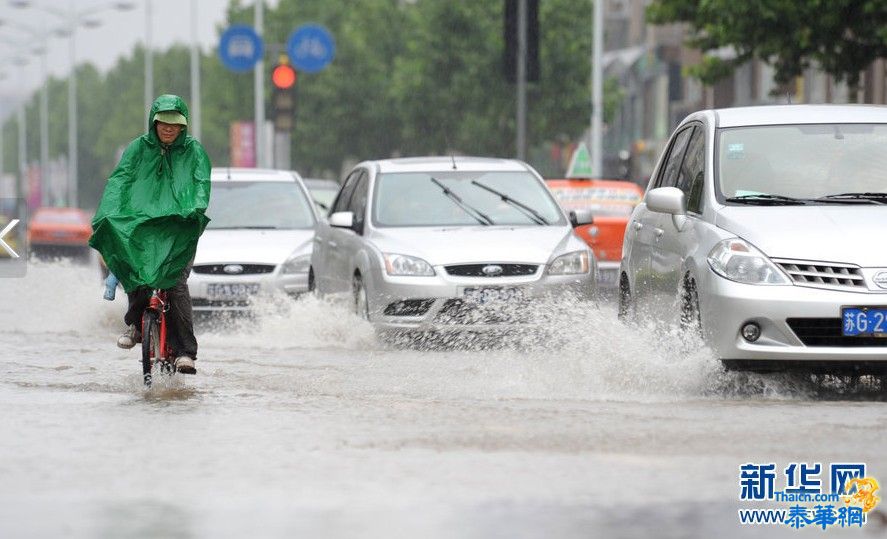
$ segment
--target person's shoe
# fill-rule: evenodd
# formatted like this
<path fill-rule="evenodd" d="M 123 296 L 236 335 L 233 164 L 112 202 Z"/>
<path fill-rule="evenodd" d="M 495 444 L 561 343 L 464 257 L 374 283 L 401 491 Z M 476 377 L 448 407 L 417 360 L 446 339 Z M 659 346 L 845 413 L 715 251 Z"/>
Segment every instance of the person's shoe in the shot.
<path fill-rule="evenodd" d="M 195 364 L 195 360 L 188 356 L 180 356 L 175 360 L 175 364 L 177 372 L 184 374 L 196 374 L 196 369 Z"/>
<path fill-rule="evenodd" d="M 118 338 L 117 343 L 118 347 L 125 349 L 132 349 L 136 344 L 141 342 L 141 333 L 135 325 L 131 325 L 124 334 L 123 334 Z"/>

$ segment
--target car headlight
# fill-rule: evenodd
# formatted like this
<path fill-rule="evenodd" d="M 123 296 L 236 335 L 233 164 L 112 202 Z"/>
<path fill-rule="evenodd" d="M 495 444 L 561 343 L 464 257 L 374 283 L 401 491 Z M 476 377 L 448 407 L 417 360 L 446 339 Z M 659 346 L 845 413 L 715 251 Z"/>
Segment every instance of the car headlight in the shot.
<path fill-rule="evenodd" d="M 707 258 L 709 264 L 714 272 L 727 279 L 737 282 L 749 284 L 778 285 L 791 284 L 780 269 L 761 252 L 749 243 L 739 238 L 734 238 L 721 241 L 712 249 Z"/>
<path fill-rule="evenodd" d="M 588 251 L 582 250 L 565 254 L 557 257 L 550 264 L 548 270 L 549 274 L 557 275 L 584 274 L 589 272 L 590 268 L 590 263 Z"/>
<path fill-rule="evenodd" d="M 290 256 L 283 265 L 281 272 L 283 274 L 289 274 L 306 273 L 309 271 L 311 254 L 295 254 Z"/>
<path fill-rule="evenodd" d="M 420 258 L 398 254 L 383 253 L 385 265 L 386 273 L 393 276 L 434 276 L 435 272 L 429 263 Z"/>

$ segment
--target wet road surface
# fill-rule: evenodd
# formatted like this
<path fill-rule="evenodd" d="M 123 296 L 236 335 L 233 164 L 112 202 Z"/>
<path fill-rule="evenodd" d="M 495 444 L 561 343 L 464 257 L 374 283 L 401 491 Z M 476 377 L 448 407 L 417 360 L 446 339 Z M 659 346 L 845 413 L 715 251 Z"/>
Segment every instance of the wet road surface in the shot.
<path fill-rule="evenodd" d="M 488 349 L 468 345 L 428 350 L 379 345 L 370 327 L 339 307 L 309 298 L 267 308 L 255 321 L 199 328 L 198 376 L 160 379 L 150 391 L 141 387 L 139 353 L 115 348 L 126 298 L 103 302 L 97 270 L 56 264 L 33 266 L 25 279 L 0 279 L 4 309 L 0 317 L 0 537 L 345 537 L 700 537 L 793 536 L 794 529 L 738 525 L 739 493 L 738 467 L 745 462 L 866 462 L 871 474 L 887 485 L 887 404 L 877 385 L 821 387 L 793 377 L 726 374 L 697 343 L 675 346 L 668 329 L 619 326 L 612 305 L 570 307 L 571 319 L 548 329 L 546 338 L 515 338 Z M 887 529 L 874 521 L 866 525 L 865 537 L 887 537 Z"/>

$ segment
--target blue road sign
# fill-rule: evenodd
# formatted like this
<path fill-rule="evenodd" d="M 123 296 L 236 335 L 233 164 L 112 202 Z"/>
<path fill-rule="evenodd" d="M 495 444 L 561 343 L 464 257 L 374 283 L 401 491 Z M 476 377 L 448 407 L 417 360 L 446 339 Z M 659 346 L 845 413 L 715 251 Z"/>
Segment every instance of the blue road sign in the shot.
<path fill-rule="evenodd" d="M 320 71 L 330 63 L 335 55 L 335 41 L 329 31 L 322 26 L 315 24 L 305 24 L 296 29 L 290 36 L 287 43 L 287 53 L 296 69 L 308 73 L 314 73 Z"/>
<path fill-rule="evenodd" d="M 232 71 L 239 72 L 250 71 L 262 57 L 264 52 L 262 40 L 251 26 L 244 25 L 232 25 L 221 35 L 219 47 L 219 57 L 224 66 Z"/>

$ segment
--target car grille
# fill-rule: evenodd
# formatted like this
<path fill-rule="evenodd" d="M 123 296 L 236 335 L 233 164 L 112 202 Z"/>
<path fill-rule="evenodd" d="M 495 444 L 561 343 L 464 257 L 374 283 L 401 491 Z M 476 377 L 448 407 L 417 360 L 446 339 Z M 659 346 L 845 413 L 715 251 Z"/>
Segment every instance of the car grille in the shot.
<path fill-rule="evenodd" d="M 402 300 L 390 303 L 384 310 L 384 314 L 388 316 L 421 316 L 427 313 L 430 308 L 434 303 L 434 299 L 409 299 L 407 300 Z"/>
<path fill-rule="evenodd" d="M 785 321 L 802 342 L 806 346 L 864 347 L 878 346 L 882 347 L 887 346 L 887 338 L 883 338 L 868 336 L 842 336 L 842 318 L 789 318 Z"/>
<path fill-rule="evenodd" d="M 460 325 L 469 325 L 525 323 L 530 322 L 530 314 L 527 308 L 527 301 L 517 301 L 504 305 L 500 303 L 489 305 L 480 305 L 460 299 L 448 299 L 435 316 L 434 322 L 439 324 Z"/>
<path fill-rule="evenodd" d="M 785 260 L 774 260 L 785 272 L 789 274 L 793 282 L 798 285 L 847 289 L 854 289 L 867 290 L 864 278 L 859 267 L 847 264 L 831 263 L 826 263 L 811 261 Z"/>
<path fill-rule="evenodd" d="M 482 277 L 497 277 L 520 276 L 526 276 L 535 274 L 539 265 L 529 264 L 500 264 L 490 263 L 488 264 L 469 264 L 445 266 L 446 272 L 450 275 L 459 276 Z M 501 273 L 494 275 L 490 275 L 483 272 L 483 268 L 496 265 L 502 269 Z"/>
<path fill-rule="evenodd" d="M 262 274 L 272 273 L 275 269 L 275 265 L 259 264 L 217 264 L 195 265 L 192 269 L 194 273 L 200 274 L 223 275 L 239 275 Z M 242 271 L 238 273 L 228 273 L 224 271 L 225 266 L 242 266 Z"/>

